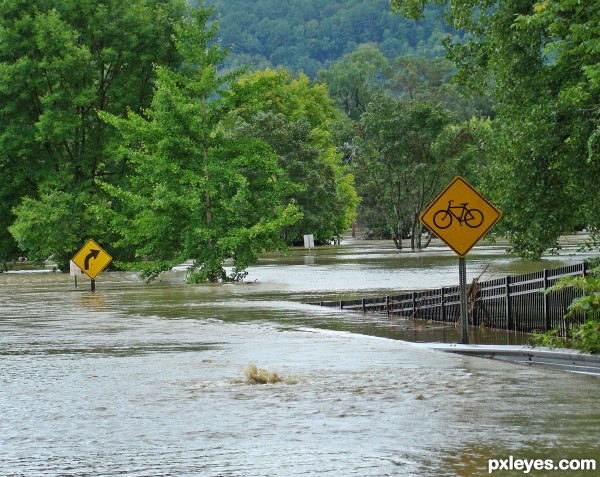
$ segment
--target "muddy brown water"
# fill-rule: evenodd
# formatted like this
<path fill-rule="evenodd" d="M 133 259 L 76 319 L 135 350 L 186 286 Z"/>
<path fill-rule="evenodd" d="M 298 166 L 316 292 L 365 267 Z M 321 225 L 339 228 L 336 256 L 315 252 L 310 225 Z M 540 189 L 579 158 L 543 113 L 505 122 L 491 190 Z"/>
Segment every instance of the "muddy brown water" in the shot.
<path fill-rule="evenodd" d="M 522 458 L 560 459 L 599 458 L 599 379 L 472 357 L 450 355 L 417 347 L 405 340 L 425 338 L 404 323 L 303 304 L 315 298 L 351 297 L 455 284 L 458 273 L 455 257 L 441 249 L 417 254 L 399 254 L 386 245 L 349 244 L 306 252 L 298 249 L 291 256 L 267 255 L 250 272 L 246 284 L 191 286 L 183 285 L 184 272 L 175 270 L 149 286 L 127 272 L 103 272 L 93 294 L 84 280 L 76 290 L 68 274 L 26 272 L 0 274 L 0 475 L 25 476 L 385 476 L 461 476 L 487 474 L 488 459 Z M 469 277 L 485 272 L 483 279 L 556 266 L 582 258 L 575 252 L 533 263 L 519 262 L 494 247 L 477 248 L 467 261 Z M 249 364 L 279 374 L 281 382 L 259 385 L 244 380 Z M 500 475 L 523 475 L 519 472 L 496 472 Z M 560 475 L 594 475 L 583 471 Z M 444 329 L 448 341 L 454 331 Z"/>

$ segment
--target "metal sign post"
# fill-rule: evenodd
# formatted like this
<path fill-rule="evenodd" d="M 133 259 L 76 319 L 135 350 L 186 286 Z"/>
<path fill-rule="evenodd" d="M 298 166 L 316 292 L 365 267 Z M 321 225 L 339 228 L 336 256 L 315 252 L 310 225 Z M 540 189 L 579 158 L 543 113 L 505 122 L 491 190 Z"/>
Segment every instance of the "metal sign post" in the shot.
<path fill-rule="evenodd" d="M 460 297 L 460 311 L 462 330 L 462 344 L 469 344 L 468 331 L 468 326 L 469 318 L 467 296 L 466 264 L 466 259 L 462 256 L 459 260 L 459 275 Z"/>

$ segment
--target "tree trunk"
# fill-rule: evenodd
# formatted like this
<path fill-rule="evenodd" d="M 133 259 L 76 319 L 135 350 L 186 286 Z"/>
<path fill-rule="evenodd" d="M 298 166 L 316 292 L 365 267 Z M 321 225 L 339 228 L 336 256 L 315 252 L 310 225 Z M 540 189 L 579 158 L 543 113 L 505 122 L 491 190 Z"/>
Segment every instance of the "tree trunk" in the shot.
<path fill-rule="evenodd" d="M 403 249 L 402 236 L 403 226 L 402 222 L 398 220 L 396 224 L 395 230 L 393 230 L 393 237 L 394 243 L 397 249 L 401 250 Z"/>
<path fill-rule="evenodd" d="M 210 192 L 208 186 L 210 177 L 209 173 L 208 160 L 208 149 L 205 143 L 203 147 L 204 165 L 204 171 L 206 183 L 205 200 L 206 219 L 206 223 L 207 227 L 210 227 L 212 223 L 212 210 L 211 197 Z"/>

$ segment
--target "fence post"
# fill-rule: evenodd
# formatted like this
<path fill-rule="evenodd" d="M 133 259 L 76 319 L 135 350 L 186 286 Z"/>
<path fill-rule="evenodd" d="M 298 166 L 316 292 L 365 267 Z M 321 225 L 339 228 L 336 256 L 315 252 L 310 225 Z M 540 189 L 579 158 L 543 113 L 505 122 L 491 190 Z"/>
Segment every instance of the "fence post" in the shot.
<path fill-rule="evenodd" d="M 339 308 L 342 309 L 343 309 L 343 302 L 341 299 L 339 302 Z"/>
<path fill-rule="evenodd" d="M 390 308 L 389 303 L 390 305 L 390 300 L 389 296 L 386 295 L 385 305 L 386 311 L 386 313 L 389 317 L 390 312 Z"/>
<path fill-rule="evenodd" d="M 544 294 L 543 310 L 545 326 L 545 331 L 549 331 L 551 328 L 550 303 L 550 298 L 549 294 Z M 543 290 L 547 289 L 549 286 L 549 273 L 547 269 L 543 269 Z"/>
<path fill-rule="evenodd" d="M 413 291 L 411 295 L 412 297 L 412 313 L 413 317 L 416 317 L 416 292 Z"/>
<path fill-rule="evenodd" d="M 446 322 L 446 317 L 445 298 L 445 289 L 446 288 L 442 287 L 440 296 L 441 302 L 441 320 L 442 322 Z"/>
<path fill-rule="evenodd" d="M 511 331 L 514 328 L 512 312 L 512 303 L 510 286 L 511 284 L 511 277 L 506 275 L 505 282 L 505 286 L 506 306 L 505 310 L 507 326 L 507 330 Z"/>
<path fill-rule="evenodd" d="M 363 313 L 366 313 L 366 299 L 364 298 L 362 298 L 362 307 Z"/>

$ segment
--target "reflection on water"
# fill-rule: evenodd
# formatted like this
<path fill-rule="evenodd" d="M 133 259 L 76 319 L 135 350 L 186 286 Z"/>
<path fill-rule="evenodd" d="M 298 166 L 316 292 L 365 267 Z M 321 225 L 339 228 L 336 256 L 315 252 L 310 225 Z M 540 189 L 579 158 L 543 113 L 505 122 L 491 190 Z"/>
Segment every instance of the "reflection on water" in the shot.
<path fill-rule="evenodd" d="M 185 286 L 182 272 L 173 272 L 148 286 L 131 274 L 105 272 L 98 278 L 96 294 L 83 284 L 76 290 L 68 274 L 0 274 L 0 475 L 39 476 L 279 476 L 302 475 L 364 476 L 375 475 L 431 476 L 486 475 L 488 459 L 513 455 L 522 458 L 598 458 L 598 432 L 600 421 L 597 400 L 600 380 L 472 357 L 445 354 L 416 347 L 399 339 L 449 338 L 459 330 L 434 324 L 313 307 L 301 303 L 315 296 L 380 294 L 380 284 L 395 290 L 454 284 L 456 259 L 443 253 L 437 260 L 430 254 L 398 256 L 393 250 L 353 246 L 312 250 L 314 262 L 298 250 L 289 257 L 269 256 L 251 270 L 246 284 Z M 477 274 L 492 261 L 486 274 L 502 273 L 519 263 L 488 249 L 470 260 L 470 273 Z M 283 378 L 270 384 L 249 384 L 247 374 L 252 365 Z M 477 329 L 482 339 L 490 330 Z"/>

